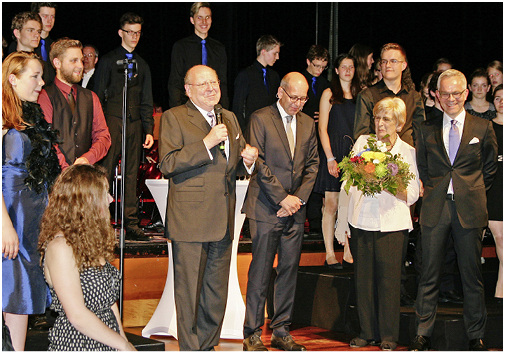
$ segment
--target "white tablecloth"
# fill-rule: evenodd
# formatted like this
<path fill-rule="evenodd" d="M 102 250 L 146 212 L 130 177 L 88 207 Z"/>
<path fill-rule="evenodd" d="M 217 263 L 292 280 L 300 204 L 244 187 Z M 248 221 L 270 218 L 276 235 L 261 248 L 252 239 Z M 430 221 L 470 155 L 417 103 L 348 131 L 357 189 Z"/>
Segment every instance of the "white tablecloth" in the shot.
<path fill-rule="evenodd" d="M 234 237 L 229 278 L 228 297 L 225 316 L 220 338 L 229 339 L 243 339 L 243 326 L 245 314 L 245 306 L 239 286 L 237 268 L 237 252 L 241 229 L 246 215 L 240 213 L 249 182 L 246 180 L 242 181 L 238 180 L 236 187 L 236 200 Z M 170 335 L 177 338 L 177 326 L 174 291 L 174 280 L 172 250 L 171 244 L 169 240 L 168 245 L 168 255 L 169 259 L 167 277 L 164 291 L 157 308 L 149 322 L 142 331 L 142 337 L 149 337 L 152 335 Z M 154 198 L 164 224 L 165 221 L 168 187 L 168 180 L 164 179 L 147 179 L 146 184 Z"/>

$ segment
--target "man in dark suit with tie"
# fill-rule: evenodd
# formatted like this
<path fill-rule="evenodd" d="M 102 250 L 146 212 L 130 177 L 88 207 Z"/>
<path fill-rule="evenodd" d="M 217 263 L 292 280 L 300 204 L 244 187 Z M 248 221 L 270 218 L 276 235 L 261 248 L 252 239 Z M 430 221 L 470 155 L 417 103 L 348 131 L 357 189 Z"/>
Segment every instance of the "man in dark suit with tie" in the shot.
<path fill-rule="evenodd" d="M 267 350 L 261 340 L 261 328 L 264 323 L 265 300 L 275 256 L 278 252 L 277 276 L 274 287 L 274 314 L 270 325 L 273 330 L 271 341 L 271 347 L 287 350 L 306 350 L 304 346 L 295 343 L 289 332 L 294 302 L 298 265 L 300 257 L 305 217 L 305 202 L 311 193 L 317 173 L 319 164 L 315 126 L 313 119 L 300 111 L 307 100 L 308 83 L 301 73 L 291 72 L 283 78 L 277 92 L 279 100 L 274 104 L 256 111 L 251 115 L 250 128 L 250 144 L 258 149 L 259 155 L 255 172 L 251 180 L 245 202 L 244 209 L 249 219 L 252 242 L 252 259 L 248 274 L 243 349 L 247 351 Z"/>
<path fill-rule="evenodd" d="M 185 103 L 187 99 L 184 88 L 184 76 L 189 69 L 194 66 L 200 64 L 209 66 L 215 70 L 220 79 L 221 95 L 220 102 L 224 108 L 228 108 L 229 104 L 227 89 L 227 57 L 224 45 L 218 41 L 209 37 L 209 33 L 212 23 L 212 11 L 208 2 L 196 2 L 192 4 L 190 11 L 190 21 L 194 28 L 194 33 L 189 36 L 178 41 L 173 45 L 171 57 L 170 74 L 168 82 L 169 100 L 170 107 L 175 107 Z"/>
<path fill-rule="evenodd" d="M 486 191 L 491 185 L 496 170 L 497 148 L 496 136 L 490 122 L 466 113 L 464 109 L 464 103 L 468 95 L 467 82 L 465 77 L 460 71 L 449 69 L 439 76 L 436 94 L 444 111 L 443 117 L 435 118 L 422 123 L 417 141 L 417 161 L 420 177 L 424 186 L 424 195 L 420 218 L 422 237 L 422 270 L 416 303 L 417 327 L 416 336 L 411 343 L 409 350 L 427 350 L 430 346 L 430 337 L 434 329 L 439 291 L 438 287 L 448 236 L 453 238 L 463 286 L 464 300 L 464 308 L 463 315 L 468 337 L 470 350 L 485 350 L 483 340 L 486 322 L 486 313 L 481 265 L 481 242 L 482 230 L 487 224 Z"/>
<path fill-rule="evenodd" d="M 126 227 L 126 239 L 132 240 L 145 241 L 150 239 L 139 226 L 137 188 L 137 177 L 140 164 L 142 148 L 148 149 L 154 144 L 153 133 L 154 126 L 151 75 L 149 65 L 135 50 L 140 40 L 144 21 L 142 17 L 132 12 L 127 12 L 120 17 L 118 34 L 121 39 L 121 45 L 102 57 L 96 69 L 94 90 L 100 99 L 111 136 L 111 148 L 101 163 L 107 172 L 111 187 L 121 153 L 123 102 L 123 89 L 125 80 L 124 69 L 122 65 L 117 65 L 117 61 L 135 60 L 136 64 L 128 64 L 128 80 L 126 122 L 126 163 L 122 164 L 125 180 L 125 220 L 121 220 Z"/>
<path fill-rule="evenodd" d="M 280 48 L 283 44 L 272 35 L 263 35 L 256 41 L 256 49 L 257 57 L 253 64 L 241 71 L 237 76 L 234 83 L 234 92 L 232 108 L 247 139 L 249 121 L 252 113 L 257 110 L 272 104 L 276 101 L 276 93 L 280 83 L 280 78 L 278 73 L 271 68 L 279 58 Z"/>
<path fill-rule="evenodd" d="M 160 170 L 169 180 L 166 220 L 166 235 L 172 242 L 174 266 L 174 284 L 179 346 L 181 351 L 212 350 L 218 344 L 226 307 L 235 213 L 235 190 L 237 174 L 251 173 L 258 154 L 257 149 L 246 144 L 235 115 L 229 111 L 215 107 L 221 95 L 218 77 L 215 71 L 207 66 L 198 65 L 190 69 L 185 77 L 185 89 L 189 100 L 184 104 L 166 111 L 161 118 L 160 135 Z"/>

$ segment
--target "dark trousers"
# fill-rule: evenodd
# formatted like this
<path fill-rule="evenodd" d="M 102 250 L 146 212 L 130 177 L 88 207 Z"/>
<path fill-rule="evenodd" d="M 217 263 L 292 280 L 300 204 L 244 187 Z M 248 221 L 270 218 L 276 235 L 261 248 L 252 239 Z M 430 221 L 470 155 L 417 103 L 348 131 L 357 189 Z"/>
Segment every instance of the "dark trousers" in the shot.
<path fill-rule="evenodd" d="M 408 230 L 392 232 L 367 231 L 350 227 L 351 231 L 350 245 L 354 261 L 354 278 L 355 282 L 358 314 L 361 329 L 360 338 L 368 340 L 376 340 L 397 342 L 399 334 L 400 306 L 400 294 L 402 253 L 404 241 L 408 236 Z"/>
<path fill-rule="evenodd" d="M 126 166 L 122 166 L 125 177 L 125 199 L 124 203 L 125 209 L 125 220 L 121 222 L 126 226 L 135 226 L 139 225 L 138 212 L 137 183 L 137 178 L 140 164 L 140 160 L 142 149 L 142 124 L 140 120 L 133 122 L 127 121 L 126 154 Z M 107 117 L 106 121 L 111 137 L 111 146 L 107 154 L 100 164 L 106 169 L 110 186 L 112 187 L 116 166 L 119 161 L 121 153 L 122 135 L 122 119 L 115 117 Z"/>
<path fill-rule="evenodd" d="M 188 242 L 172 241 L 174 265 L 174 289 L 177 318 L 177 330 L 179 347 L 181 351 L 188 351 L 209 350 L 219 344 L 220 333 L 224 318 L 228 291 L 228 284 L 232 245 L 228 232 L 220 242 Z"/>
<path fill-rule="evenodd" d="M 274 314 L 270 326 L 276 336 L 284 336 L 289 334 L 289 326 L 291 322 L 295 295 L 298 266 L 300 258 L 304 224 L 292 223 L 292 218 L 288 217 L 276 224 L 272 224 L 249 219 L 252 242 L 252 260 L 249 268 L 246 301 L 246 313 L 244 327 L 244 339 L 256 332 L 261 332 L 265 317 L 265 303 L 272 269 L 276 253 L 278 254 L 277 275 L 274 286 Z"/>
<path fill-rule="evenodd" d="M 435 227 L 422 226 L 422 270 L 416 304 L 416 314 L 417 334 L 425 336 L 431 336 L 434 328 L 439 292 L 440 276 L 446 250 L 447 240 L 452 233 L 461 277 L 464 297 L 464 303 L 463 318 L 469 339 L 483 338 L 487 316 L 485 305 L 483 279 L 480 260 L 482 249 L 481 240 L 482 228 L 465 229 L 461 225 L 458 218 L 455 203 L 446 199 L 439 222 Z"/>

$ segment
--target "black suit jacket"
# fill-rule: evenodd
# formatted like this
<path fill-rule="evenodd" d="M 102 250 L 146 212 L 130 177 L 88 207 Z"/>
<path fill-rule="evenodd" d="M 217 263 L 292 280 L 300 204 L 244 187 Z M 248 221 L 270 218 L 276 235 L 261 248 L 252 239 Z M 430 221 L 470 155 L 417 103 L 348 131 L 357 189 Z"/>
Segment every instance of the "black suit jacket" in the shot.
<path fill-rule="evenodd" d="M 276 104 L 257 110 L 251 115 L 250 128 L 250 144 L 258 149 L 259 154 L 254 172 L 250 182 L 243 210 L 250 219 L 276 224 L 280 219 L 275 215 L 280 208 L 279 203 L 289 195 L 294 195 L 305 201 L 309 198 L 316 178 L 319 164 L 315 126 L 313 119 L 300 111 L 296 116 L 296 138 L 294 158 L 291 154 L 283 122 Z M 306 207 L 302 207 L 294 216 L 295 223 L 301 223 L 305 222 Z"/>
<path fill-rule="evenodd" d="M 421 124 L 420 135 L 416 149 L 419 174 L 424 186 L 424 194 L 420 218 L 421 225 L 433 227 L 439 222 L 451 177 L 453 182 L 454 195 L 459 221 L 464 228 L 478 228 L 487 226 L 486 189 L 490 188 L 493 179 L 497 169 L 496 163 L 497 155 L 497 140 L 491 122 L 466 113 L 465 120 L 460 146 L 452 166 L 443 142 L 443 117 L 439 117 L 425 121 Z"/>
<path fill-rule="evenodd" d="M 173 45 L 171 57 L 170 74 L 168 82 L 169 100 L 170 107 L 175 107 L 185 103 L 188 99 L 185 94 L 184 83 L 184 78 L 188 70 L 193 66 L 202 64 L 202 51 L 201 38 L 194 33 L 189 36 L 178 41 Z M 220 102 L 225 109 L 229 107 L 227 83 L 227 57 L 224 45 L 213 38 L 207 37 L 206 41 L 207 57 L 208 61 L 207 65 L 215 70 L 221 83 L 221 97 Z"/>

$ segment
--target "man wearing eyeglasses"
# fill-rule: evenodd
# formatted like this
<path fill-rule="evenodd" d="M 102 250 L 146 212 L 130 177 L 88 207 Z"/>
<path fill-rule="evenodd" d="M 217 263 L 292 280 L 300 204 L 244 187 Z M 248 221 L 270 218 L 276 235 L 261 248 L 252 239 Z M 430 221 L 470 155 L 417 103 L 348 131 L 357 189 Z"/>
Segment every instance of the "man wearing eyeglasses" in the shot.
<path fill-rule="evenodd" d="M 94 89 L 95 77 L 94 75 L 95 71 L 95 67 L 98 61 L 98 56 L 99 52 L 95 46 L 90 44 L 88 44 L 83 47 L 83 76 L 81 84 L 82 87 L 92 90 Z"/>
<path fill-rule="evenodd" d="M 463 288 L 463 317 L 469 341 L 469 350 L 485 350 L 483 339 L 486 327 L 486 314 L 484 284 L 481 268 L 481 242 L 482 230 L 487 224 L 486 191 L 490 188 L 497 169 L 497 141 L 491 122 L 468 114 L 464 109 L 464 104 L 468 94 L 466 77 L 459 71 L 450 69 L 443 72 L 438 79 L 436 94 L 444 111 L 443 116 L 425 121 L 421 125 L 417 142 L 417 161 L 419 174 L 424 186 L 424 194 L 420 217 L 422 250 L 422 270 L 419 284 L 416 304 L 417 326 L 416 336 L 411 343 L 409 350 L 426 350 L 430 348 L 430 338 L 434 329 L 439 291 L 439 280 L 448 238 L 453 237 Z"/>
<path fill-rule="evenodd" d="M 228 108 L 229 104 L 227 88 L 227 57 L 224 45 L 218 41 L 209 37 L 209 33 L 212 23 L 212 11 L 208 2 L 194 2 L 191 7 L 189 20 L 194 27 L 194 33 L 189 36 L 178 41 L 173 45 L 171 57 L 170 75 L 168 80 L 169 102 L 170 107 L 175 107 L 181 105 L 187 101 L 184 88 L 184 77 L 187 71 L 192 67 L 196 65 L 206 65 L 216 70 L 217 74 L 221 81 L 221 98 L 220 102 L 224 108 Z"/>
<path fill-rule="evenodd" d="M 136 63 L 128 64 L 128 79 L 126 123 L 127 134 L 126 139 L 126 166 L 122 166 L 125 178 L 125 220 L 122 220 L 126 229 L 126 239 L 133 240 L 150 240 L 139 227 L 138 208 L 138 202 L 136 190 L 137 184 L 137 178 L 142 148 L 149 149 L 153 144 L 153 129 L 154 125 L 152 89 L 150 68 L 144 59 L 134 51 L 138 45 L 142 32 L 143 19 L 139 15 L 129 12 L 121 16 L 118 34 L 121 39 L 121 45 L 101 58 L 96 69 L 96 76 L 94 90 L 100 99 L 109 129 L 111 137 L 111 146 L 107 155 L 102 161 L 102 165 L 106 168 L 111 187 L 121 152 L 122 125 L 123 90 L 125 80 L 123 67 L 117 65 L 117 61 L 135 59 Z"/>
<path fill-rule="evenodd" d="M 164 112 L 161 119 L 159 148 L 160 154 L 160 170 L 169 181 L 166 221 L 167 236 L 172 242 L 174 265 L 174 287 L 177 316 L 177 332 L 180 351 L 213 350 L 218 344 L 226 307 L 232 242 L 234 234 L 236 176 L 252 172 L 259 151 L 246 143 L 234 113 L 217 107 L 221 95 L 220 84 L 216 71 L 207 66 L 197 65 L 190 69 L 185 77 L 185 89 L 189 100 L 184 104 Z"/>
<path fill-rule="evenodd" d="M 273 330 L 271 347 L 291 351 L 307 350 L 304 346 L 295 342 L 289 332 L 292 316 L 306 211 L 305 204 L 313 188 L 319 165 L 315 125 L 312 118 L 301 112 L 303 106 L 307 101 L 308 83 L 303 75 L 294 71 L 284 77 L 277 91 L 278 101 L 272 105 L 256 111 L 251 115 L 250 126 L 250 143 L 259 150 L 256 172 L 251 179 L 243 209 L 249 219 L 252 242 L 252 259 L 248 274 L 243 350 L 248 351 L 262 351 L 267 350 L 261 340 L 262 327 L 264 323 L 265 302 L 275 255 L 278 254 L 277 274 L 274 287 L 274 313 L 270 326 Z"/>
<path fill-rule="evenodd" d="M 354 128 L 354 138 L 356 139 L 361 135 L 366 134 L 375 133 L 373 117 L 373 108 L 377 102 L 386 97 L 399 97 L 405 102 L 407 110 L 407 116 L 406 121 L 399 135 L 401 139 L 410 145 L 415 146 L 416 133 L 421 123 L 425 118 L 424 106 L 420 94 L 415 90 L 415 86 L 411 78 L 410 72 L 405 51 L 399 44 L 393 43 L 387 43 L 381 49 L 381 71 L 383 79 L 376 84 L 362 91 L 357 95 Z"/>

